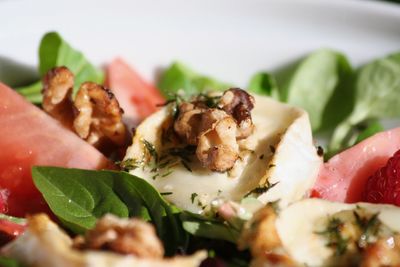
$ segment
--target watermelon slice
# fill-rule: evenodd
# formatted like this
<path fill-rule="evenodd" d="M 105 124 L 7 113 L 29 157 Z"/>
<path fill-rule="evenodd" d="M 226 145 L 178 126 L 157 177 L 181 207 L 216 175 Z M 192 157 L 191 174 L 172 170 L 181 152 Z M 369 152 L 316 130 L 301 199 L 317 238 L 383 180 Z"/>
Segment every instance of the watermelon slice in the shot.
<path fill-rule="evenodd" d="M 135 126 L 146 117 L 158 110 L 157 105 L 164 103 L 165 100 L 158 89 L 154 86 L 146 81 L 126 63 L 121 58 L 116 58 L 107 66 L 106 73 L 106 86 L 112 90 L 124 111 L 124 120 L 127 125 L 131 127 Z"/>
<path fill-rule="evenodd" d="M 0 180 L 0 211 L 18 217 L 22 217 L 29 213 L 48 211 L 47 205 L 34 185 L 31 176 L 31 167 L 35 165 L 70 167 L 86 169 L 100 169 L 112 166 L 110 162 L 99 152 L 63 126 L 40 109 L 28 102 L 21 96 L 4 84 L 0 83 Z"/>
<path fill-rule="evenodd" d="M 352 203 L 361 201 L 364 188 L 368 177 L 374 174 L 377 170 L 385 165 L 387 161 L 396 151 L 400 149 L 400 127 L 394 129 L 379 133 L 340 153 L 329 160 L 321 169 L 315 185 L 312 191 L 312 196 L 334 201 Z"/>

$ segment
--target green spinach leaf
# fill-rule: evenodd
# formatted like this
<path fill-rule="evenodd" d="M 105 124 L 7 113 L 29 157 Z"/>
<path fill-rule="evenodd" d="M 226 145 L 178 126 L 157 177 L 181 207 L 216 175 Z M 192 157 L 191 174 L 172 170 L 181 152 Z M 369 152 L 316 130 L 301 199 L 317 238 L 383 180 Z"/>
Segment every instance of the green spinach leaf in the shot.
<path fill-rule="evenodd" d="M 275 78 L 270 74 L 265 72 L 261 72 L 256 74 L 251 78 L 251 79 L 249 83 L 248 90 L 256 94 L 261 95 L 269 96 L 275 99 L 279 100 L 279 92 L 277 84 Z"/>
<path fill-rule="evenodd" d="M 312 53 L 302 60 L 295 70 L 288 84 L 286 101 L 290 104 L 304 108 L 309 114 L 312 127 L 314 131 L 326 128 L 333 127 L 347 116 L 350 111 L 352 103 L 352 98 L 348 97 L 342 98 L 337 101 L 333 98 L 335 94 L 343 95 L 348 91 L 347 82 L 350 78 L 352 73 L 352 69 L 348 61 L 344 55 L 335 51 L 326 49 L 322 49 Z M 334 110 L 327 110 L 330 101 L 339 102 L 340 106 L 334 105 Z M 334 118 L 326 118 L 334 114 Z"/>
<path fill-rule="evenodd" d="M 340 151 L 345 148 L 352 131 L 353 127 L 363 122 L 371 119 L 390 118 L 400 117 L 400 53 L 396 53 L 380 59 L 375 60 L 361 67 L 357 72 L 355 82 L 355 103 L 354 108 L 351 113 L 336 129 L 330 142 L 329 149 L 334 152 Z"/>
<path fill-rule="evenodd" d="M 207 91 L 220 90 L 226 90 L 231 86 L 229 85 L 206 76 L 201 75 L 193 71 L 183 64 L 178 62 L 173 62 L 168 68 L 162 75 L 159 82 L 158 86 L 165 97 L 169 97 L 178 93 L 179 90 L 183 90 L 184 94 L 187 95 L 199 94 L 199 93 Z"/>
<path fill-rule="evenodd" d="M 50 167 L 33 167 L 32 172 L 33 179 L 35 184 L 56 216 L 70 229 L 75 232 L 80 233 L 92 228 L 98 218 L 108 213 L 114 214 L 121 217 L 138 217 L 147 220 L 151 220 L 155 226 L 158 234 L 166 246 L 168 256 L 172 255 L 178 247 L 185 247 L 187 240 L 187 236 L 182 228 L 175 209 L 167 203 L 155 189 L 143 179 L 131 175 L 125 172 L 107 171 L 96 171 Z"/>
<path fill-rule="evenodd" d="M 104 78 L 103 72 L 94 67 L 84 56 L 82 53 L 72 48 L 57 32 L 50 32 L 45 34 L 41 41 L 39 48 L 39 73 L 42 77 L 50 69 L 57 66 L 66 66 L 75 74 L 75 85 L 74 92 L 79 88 L 80 84 L 86 81 L 92 81 L 98 83 L 102 83 Z M 36 82 L 36 83 L 23 87 L 17 89 L 19 93 L 25 96 L 30 101 L 34 103 L 41 103 L 42 99 L 41 91 L 42 87 L 41 81 Z"/>

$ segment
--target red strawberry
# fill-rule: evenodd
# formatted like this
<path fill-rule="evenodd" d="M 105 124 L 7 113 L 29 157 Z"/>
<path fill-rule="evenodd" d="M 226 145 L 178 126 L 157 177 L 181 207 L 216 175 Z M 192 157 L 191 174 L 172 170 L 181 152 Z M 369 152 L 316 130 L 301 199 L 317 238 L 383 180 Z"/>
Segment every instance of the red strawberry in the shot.
<path fill-rule="evenodd" d="M 387 162 L 385 166 L 376 171 L 373 175 L 369 177 L 367 182 L 363 196 L 363 200 L 367 202 L 376 203 L 394 204 L 395 205 L 400 206 L 400 150 L 398 150 Z"/>

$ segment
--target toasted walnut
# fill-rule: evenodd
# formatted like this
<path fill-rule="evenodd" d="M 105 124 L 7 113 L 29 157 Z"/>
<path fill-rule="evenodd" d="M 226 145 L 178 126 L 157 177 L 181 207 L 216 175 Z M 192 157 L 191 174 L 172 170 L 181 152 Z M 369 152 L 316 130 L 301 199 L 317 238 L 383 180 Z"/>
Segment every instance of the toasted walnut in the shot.
<path fill-rule="evenodd" d="M 196 155 L 197 157 L 203 165 L 213 171 L 223 172 L 232 168 L 239 155 L 239 147 L 236 141 L 236 122 L 229 116 L 227 116 L 213 123 L 209 129 L 200 135 L 198 145 L 196 151 Z M 212 117 L 214 112 L 211 110 L 204 114 L 204 117 Z M 206 119 L 202 121 L 207 121 Z"/>
<path fill-rule="evenodd" d="M 381 238 L 374 243 L 368 246 L 364 253 L 363 252 L 363 257 L 360 266 L 363 267 L 379 267 L 383 266 L 390 267 L 396 267 L 400 266 L 400 235 L 397 235 L 390 237 Z"/>
<path fill-rule="evenodd" d="M 185 102 L 179 106 L 179 114 L 180 114 L 174 124 L 174 130 L 187 144 L 192 145 L 197 145 L 198 141 L 198 136 L 201 130 L 199 123 L 201 120 L 202 114 L 205 110 L 201 108 L 196 108 L 194 104 Z"/>
<path fill-rule="evenodd" d="M 241 236 L 238 242 L 239 249 L 249 249 L 253 257 L 252 266 L 270 266 L 265 264 L 271 263 L 274 266 L 297 266 L 294 262 L 284 250 L 275 225 L 277 217 L 276 211 L 273 205 L 268 205 L 255 213 L 252 219 L 246 223 Z"/>
<path fill-rule="evenodd" d="M 47 72 L 42 81 L 43 85 L 43 100 L 42 105 L 43 109 L 53 117 L 59 121 L 68 128 L 72 129 L 73 119 L 73 113 L 72 94 L 74 83 L 74 76 L 72 72 L 70 72 L 68 68 L 64 67 L 56 67 Z"/>
<path fill-rule="evenodd" d="M 252 122 L 251 111 L 254 107 L 254 97 L 249 94 L 245 91 L 241 89 L 236 88 L 232 88 L 224 92 L 224 93 L 220 100 L 218 105 L 235 119 L 238 125 L 237 138 L 242 139 L 248 137 L 253 131 L 254 126 Z"/>
<path fill-rule="evenodd" d="M 85 236 L 79 242 L 79 249 L 108 250 L 122 254 L 130 254 L 140 258 L 162 258 L 164 254 L 164 250 L 161 242 L 156 235 L 154 227 L 148 223 L 137 219 L 121 219 L 111 215 L 107 215 L 98 220 L 95 227 L 87 232 Z"/>
<path fill-rule="evenodd" d="M 74 104 L 77 114 L 73 124 L 75 130 L 81 138 L 85 139 L 89 143 L 95 146 L 101 146 L 109 141 L 119 146 L 125 145 L 127 132 L 125 126 L 122 121 L 122 116 L 123 112 L 118 102 L 111 91 L 98 84 L 90 82 L 84 82 L 81 86 L 76 96 Z"/>
<path fill-rule="evenodd" d="M 254 106 L 254 99 L 247 93 L 240 89 L 230 89 L 224 93 L 222 97 L 212 97 L 214 101 L 220 99 L 216 105 L 208 103 L 208 98 L 203 95 L 198 97 L 191 102 L 184 102 L 179 105 L 179 115 L 175 121 L 173 127 L 177 135 L 187 144 L 197 146 L 196 155 L 203 166 L 208 168 L 213 171 L 223 172 L 231 169 L 234 165 L 239 156 L 239 148 L 237 140 L 248 137 L 252 132 L 254 127 L 251 118 L 251 110 Z"/>
<path fill-rule="evenodd" d="M 242 249 L 249 248 L 253 256 L 260 256 L 265 254 L 265 253 L 281 246 L 281 242 L 276 229 L 275 224 L 277 218 L 277 214 L 272 206 L 266 206 L 255 213 L 253 217 L 245 226 L 245 228 L 239 241 L 239 247 Z"/>

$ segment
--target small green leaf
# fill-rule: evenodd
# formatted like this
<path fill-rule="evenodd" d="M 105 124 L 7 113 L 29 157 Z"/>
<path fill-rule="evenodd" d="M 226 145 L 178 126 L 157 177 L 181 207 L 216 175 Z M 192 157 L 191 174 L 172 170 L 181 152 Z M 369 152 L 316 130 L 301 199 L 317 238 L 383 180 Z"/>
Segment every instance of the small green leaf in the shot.
<path fill-rule="evenodd" d="M 338 52 L 326 49 L 322 49 L 314 52 L 309 55 L 299 64 L 290 80 L 286 89 L 288 96 L 287 103 L 304 108 L 309 113 L 311 125 L 314 131 L 324 128 L 332 128 L 347 116 L 353 103 L 351 97 L 344 97 L 340 99 L 340 105 L 335 105 L 334 110 L 325 111 L 335 94 L 342 95 L 348 93 L 347 82 L 352 73 L 352 69 L 348 61 L 344 55 Z"/>
<path fill-rule="evenodd" d="M 88 81 L 99 83 L 103 83 L 104 77 L 103 72 L 94 67 L 84 56 L 82 53 L 72 48 L 57 32 L 50 32 L 45 34 L 41 41 L 39 49 L 39 73 L 41 76 L 45 75 L 47 71 L 54 67 L 61 66 L 66 66 L 75 74 L 75 83 L 74 92 L 76 92 L 81 83 Z M 37 104 L 42 102 L 42 97 L 41 93 L 42 87 L 41 81 L 38 81 L 33 84 L 23 87 L 17 88 L 18 91 L 30 101 Z"/>
<path fill-rule="evenodd" d="M 175 254 L 177 247 L 186 247 L 187 236 L 181 226 L 177 213 L 177 209 L 167 203 L 155 189 L 144 180 L 124 172 L 108 171 L 96 171 L 50 167 L 32 167 L 32 175 L 35 185 L 43 195 L 53 213 L 63 222 L 66 227 L 75 232 L 82 233 L 93 227 L 97 219 L 108 213 L 114 214 L 120 217 L 138 217 L 152 222 L 155 226 L 158 234 L 166 246 L 167 255 Z"/>
<path fill-rule="evenodd" d="M 265 72 L 262 72 L 255 74 L 251 79 L 249 83 L 248 90 L 253 93 L 260 95 L 270 96 L 271 97 L 275 99 L 279 100 L 279 92 L 277 84 L 275 78 L 270 74 Z"/>
<path fill-rule="evenodd" d="M 201 75 L 193 71 L 181 63 L 175 62 L 170 65 L 167 70 L 163 73 L 161 77 L 158 85 L 162 93 L 166 97 L 170 97 L 178 93 L 179 89 L 184 91 L 185 95 L 192 95 L 207 91 L 219 90 L 219 91 L 228 89 L 231 86 L 229 85 L 206 76 Z"/>
<path fill-rule="evenodd" d="M 400 93 L 400 53 L 396 53 L 380 59 L 375 60 L 361 67 L 357 72 L 355 82 L 355 101 L 354 108 L 349 116 L 336 128 L 329 145 L 330 151 L 337 152 L 347 147 L 349 137 L 354 127 L 370 119 L 395 118 L 400 116 L 400 98 L 398 97 Z"/>
<path fill-rule="evenodd" d="M 222 222 L 204 217 L 194 214 L 187 212 L 181 213 L 181 219 L 183 223 L 183 228 L 189 233 L 195 236 L 213 239 L 218 239 L 228 241 L 234 243 L 236 243 L 239 237 L 240 233 L 239 231 Z"/>
<path fill-rule="evenodd" d="M 42 88 L 42 82 L 40 81 L 38 81 L 30 85 L 23 87 L 21 87 L 17 88 L 18 92 L 19 93 L 25 97 L 28 101 L 35 104 L 39 104 L 43 102 L 42 101 L 43 97 L 41 92 Z"/>

